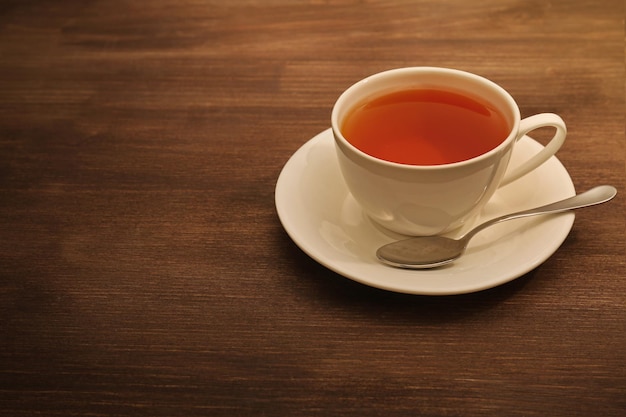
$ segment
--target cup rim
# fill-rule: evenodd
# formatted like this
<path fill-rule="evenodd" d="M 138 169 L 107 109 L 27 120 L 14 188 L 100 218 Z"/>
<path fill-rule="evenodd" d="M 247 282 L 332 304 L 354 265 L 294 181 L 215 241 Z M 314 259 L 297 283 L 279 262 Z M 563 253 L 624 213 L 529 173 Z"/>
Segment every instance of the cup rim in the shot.
<path fill-rule="evenodd" d="M 489 79 L 473 73 L 452 68 L 425 66 L 405 67 L 391 69 L 373 74 L 356 82 L 350 86 L 339 96 L 334 105 L 331 114 L 331 126 L 335 140 L 343 147 L 348 149 L 360 157 L 372 163 L 404 170 L 425 170 L 432 171 L 456 168 L 480 162 L 504 151 L 516 138 L 521 118 L 519 107 L 511 95 L 502 87 Z M 357 148 L 344 137 L 339 124 L 339 109 L 347 97 L 364 84 L 402 73 L 412 73 L 416 74 L 435 73 L 467 78 L 482 84 L 498 92 L 508 103 L 513 114 L 513 122 L 508 135 L 499 145 L 482 154 L 466 160 L 443 164 L 430 165 L 408 164 L 390 161 L 373 156 Z"/>

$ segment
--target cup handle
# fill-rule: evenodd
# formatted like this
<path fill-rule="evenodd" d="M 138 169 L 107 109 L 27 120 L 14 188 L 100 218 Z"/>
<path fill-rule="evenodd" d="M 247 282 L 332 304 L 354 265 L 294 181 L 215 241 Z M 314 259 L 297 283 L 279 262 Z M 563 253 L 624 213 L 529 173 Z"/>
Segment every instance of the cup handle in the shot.
<path fill-rule="evenodd" d="M 555 127 L 556 131 L 553 137 L 547 145 L 539 152 L 530 159 L 510 172 L 507 172 L 498 187 L 504 186 L 520 178 L 538 167 L 545 162 L 559 150 L 565 139 L 567 132 L 566 125 L 560 116 L 552 113 L 543 113 L 528 117 L 520 121 L 520 125 L 516 141 L 520 140 L 522 137 L 531 131 L 541 127 Z"/>

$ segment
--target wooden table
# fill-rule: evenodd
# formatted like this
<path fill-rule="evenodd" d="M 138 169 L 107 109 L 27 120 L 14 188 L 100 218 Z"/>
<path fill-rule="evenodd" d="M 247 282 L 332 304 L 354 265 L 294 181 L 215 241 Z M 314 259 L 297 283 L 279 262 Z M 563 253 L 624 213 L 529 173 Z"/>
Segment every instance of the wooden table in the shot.
<path fill-rule="evenodd" d="M 421 1 L 279 0 L 28 1 L 6 0 L 0 7 L 0 416 L 626 416 L 626 327 L 624 9 L 622 1 L 425 0 Z M 512 282 L 489 290 L 462 295 L 434 297 L 387 292 L 348 280 L 313 261 L 293 243 L 280 225 L 274 202 L 274 189 L 283 165 L 301 145 L 329 126 L 330 111 L 337 96 L 354 81 L 387 68 L 423 65 L 451 67 L 478 73 L 503 85 L 517 99 L 524 117 L 539 112 L 557 112 L 568 122 L 569 136 L 558 156 L 579 191 L 603 183 L 614 184 L 621 193 L 609 204 L 578 212 L 572 231 L 560 249 L 542 265 Z"/>

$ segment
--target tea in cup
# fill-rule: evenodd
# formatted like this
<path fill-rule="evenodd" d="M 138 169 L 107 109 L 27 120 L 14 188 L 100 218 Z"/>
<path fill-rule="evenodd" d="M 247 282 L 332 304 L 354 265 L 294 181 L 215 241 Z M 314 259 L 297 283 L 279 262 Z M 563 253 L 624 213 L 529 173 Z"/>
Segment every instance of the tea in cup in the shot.
<path fill-rule="evenodd" d="M 331 123 L 341 172 L 351 194 L 371 219 L 385 228 L 400 234 L 417 236 L 440 234 L 457 228 L 474 219 L 499 187 L 507 185 L 538 167 L 558 151 L 566 137 L 566 125 L 557 114 L 545 113 L 521 119 L 519 108 L 509 93 L 496 84 L 480 76 L 459 70 L 430 67 L 410 67 L 390 70 L 367 77 L 348 88 L 337 100 L 332 110 Z M 507 172 L 507 166 L 516 143 L 530 131 L 545 126 L 555 127 L 555 134 L 546 147 L 513 170 Z"/>

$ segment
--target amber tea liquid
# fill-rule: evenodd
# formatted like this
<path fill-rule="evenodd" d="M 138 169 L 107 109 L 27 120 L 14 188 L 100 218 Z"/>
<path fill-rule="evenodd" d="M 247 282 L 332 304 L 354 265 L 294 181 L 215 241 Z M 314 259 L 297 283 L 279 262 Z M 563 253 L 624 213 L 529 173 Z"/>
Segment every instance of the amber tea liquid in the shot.
<path fill-rule="evenodd" d="M 395 92 L 384 95 L 357 106 L 349 112 L 342 127 L 343 136 L 357 148 L 374 157 L 397 163 L 415 165 L 438 165 L 464 161 L 485 153 L 496 147 L 505 140 L 510 132 L 510 128 L 503 114 L 488 103 L 461 93 L 435 89 L 414 89 Z"/>

